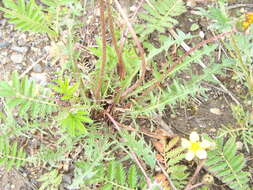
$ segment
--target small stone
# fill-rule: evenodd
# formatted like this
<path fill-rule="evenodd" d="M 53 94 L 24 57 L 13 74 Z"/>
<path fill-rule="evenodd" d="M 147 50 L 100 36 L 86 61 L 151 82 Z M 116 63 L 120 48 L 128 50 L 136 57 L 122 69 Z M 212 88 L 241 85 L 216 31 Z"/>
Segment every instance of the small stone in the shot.
<path fill-rule="evenodd" d="M 220 109 L 218 108 L 212 108 L 211 107 L 210 112 L 216 115 L 222 115 L 222 113 Z"/>
<path fill-rule="evenodd" d="M 15 185 L 13 183 L 11 186 L 11 189 L 14 189 L 15 187 Z"/>
<path fill-rule="evenodd" d="M 215 133 L 217 130 L 214 128 L 209 129 L 210 132 Z"/>
<path fill-rule="evenodd" d="M 202 38 L 202 40 L 205 36 L 204 32 L 202 31 L 200 31 L 199 34 L 200 38 Z"/>
<path fill-rule="evenodd" d="M 28 48 L 26 47 L 12 46 L 14 47 L 9 48 L 12 50 L 22 54 L 26 54 L 28 52 Z"/>
<path fill-rule="evenodd" d="M 241 141 L 237 141 L 236 144 L 237 150 L 241 151 L 243 147 L 243 143 Z"/>
<path fill-rule="evenodd" d="M 36 64 L 35 66 L 34 64 L 33 71 L 37 73 L 41 73 L 43 70 L 41 65 L 40 64 Z"/>
<path fill-rule="evenodd" d="M 17 37 L 19 38 L 17 42 L 18 45 L 20 46 L 24 46 L 26 44 L 27 40 L 27 35 L 24 33 L 21 34 Z"/>
<path fill-rule="evenodd" d="M 36 81 L 34 82 L 38 83 L 42 85 L 46 85 L 47 83 L 47 74 L 45 73 L 38 73 L 32 72 L 31 75 L 31 80 Z"/>
<path fill-rule="evenodd" d="M 8 57 L 4 57 L 0 56 L 0 63 L 3 65 L 8 64 L 6 63 L 10 62 L 9 58 Z"/>
<path fill-rule="evenodd" d="M 173 119 L 175 119 L 177 117 L 176 114 L 172 114 L 169 116 Z"/>
<path fill-rule="evenodd" d="M 5 48 L 9 46 L 11 44 L 9 42 L 3 41 L 5 42 L 0 42 L 0 49 L 3 48 Z"/>
<path fill-rule="evenodd" d="M 17 53 L 13 53 L 10 58 L 13 62 L 14 63 L 22 63 L 23 59 L 23 55 Z"/>
<path fill-rule="evenodd" d="M 11 190 L 11 183 L 10 185 L 9 183 L 5 185 L 4 189 L 7 190 Z"/>
<path fill-rule="evenodd" d="M 67 174 L 63 175 L 62 179 L 63 183 L 70 184 L 71 184 L 72 180 L 71 176 L 69 175 L 65 175 Z"/>

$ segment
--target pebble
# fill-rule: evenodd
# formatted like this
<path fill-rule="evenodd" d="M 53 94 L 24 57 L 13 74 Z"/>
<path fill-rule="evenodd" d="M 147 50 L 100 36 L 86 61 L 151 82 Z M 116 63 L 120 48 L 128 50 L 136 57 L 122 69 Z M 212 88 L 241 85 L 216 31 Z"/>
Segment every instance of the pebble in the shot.
<path fill-rule="evenodd" d="M 210 128 L 212 129 L 209 129 L 209 131 L 214 133 L 214 132 L 218 131 L 214 128 Z"/>
<path fill-rule="evenodd" d="M 64 174 L 66 175 L 63 175 L 62 179 L 63 183 L 69 184 L 70 185 L 72 181 L 72 177 L 70 175 Z"/>
<path fill-rule="evenodd" d="M 5 185 L 5 190 L 11 190 L 11 183 L 10 185 L 9 183 Z"/>
<path fill-rule="evenodd" d="M 0 62 L 3 66 L 4 65 L 6 64 L 10 61 L 8 57 L 4 56 L 0 56 Z"/>
<path fill-rule="evenodd" d="M 241 141 L 237 141 L 236 144 L 237 150 L 241 151 L 243 147 L 243 143 Z"/>
<path fill-rule="evenodd" d="M 212 108 L 211 107 L 210 112 L 216 115 L 222 115 L 222 111 L 218 108 Z"/>
<path fill-rule="evenodd" d="M 36 81 L 34 82 L 38 83 L 42 85 L 46 85 L 47 83 L 47 74 L 45 73 L 38 73 L 32 72 L 31 75 L 31 80 Z"/>
<path fill-rule="evenodd" d="M 22 54 L 26 54 L 28 51 L 28 47 L 24 47 L 14 46 L 10 48 L 12 50 Z"/>
<path fill-rule="evenodd" d="M 14 63 L 22 63 L 23 59 L 24 58 L 22 54 L 14 53 L 13 53 L 10 58 L 13 62 Z"/>
<path fill-rule="evenodd" d="M 36 64 L 35 66 L 34 64 L 33 71 L 37 73 L 41 73 L 43 70 L 42 66 L 40 64 Z"/>
<path fill-rule="evenodd" d="M 204 39 L 205 35 L 203 31 L 200 31 L 199 34 L 200 38 Z"/>
<path fill-rule="evenodd" d="M 11 44 L 8 42 L 3 41 L 5 42 L 0 42 L 0 49 L 3 48 L 5 48 L 9 46 Z"/>

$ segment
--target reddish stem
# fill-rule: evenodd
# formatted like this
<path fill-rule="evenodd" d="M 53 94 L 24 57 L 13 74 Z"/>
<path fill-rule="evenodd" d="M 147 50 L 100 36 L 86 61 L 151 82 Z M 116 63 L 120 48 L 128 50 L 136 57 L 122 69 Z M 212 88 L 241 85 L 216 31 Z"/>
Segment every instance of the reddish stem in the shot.
<path fill-rule="evenodd" d="M 102 45 L 102 59 L 100 71 L 98 78 L 98 83 L 97 88 L 95 94 L 96 99 L 97 101 L 100 97 L 100 93 L 102 85 L 102 83 L 104 75 L 104 70 L 106 62 L 106 32 L 105 21 L 105 17 L 104 10 L 105 12 L 104 0 L 100 0 L 100 19 L 101 27 Z"/>

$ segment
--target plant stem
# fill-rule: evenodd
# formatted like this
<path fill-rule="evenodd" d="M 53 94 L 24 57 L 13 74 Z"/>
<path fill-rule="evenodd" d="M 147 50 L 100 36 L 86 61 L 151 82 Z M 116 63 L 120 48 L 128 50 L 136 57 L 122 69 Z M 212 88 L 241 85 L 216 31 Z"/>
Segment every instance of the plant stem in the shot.
<path fill-rule="evenodd" d="M 121 80 L 123 80 L 125 76 L 125 68 L 122 57 L 122 50 L 121 52 L 117 45 L 114 29 L 113 22 L 113 18 L 111 12 L 111 5 L 109 0 L 107 0 L 108 14 L 108 16 L 109 26 L 112 38 L 112 43 L 116 52 L 118 59 L 117 69 L 118 75 L 119 75 Z"/>
<path fill-rule="evenodd" d="M 97 87 L 95 94 L 95 97 L 97 101 L 100 97 L 100 93 L 102 85 L 102 83 L 104 75 L 104 70 L 106 62 L 106 34 L 105 19 L 105 15 L 104 10 L 105 12 L 104 0 L 101 0 L 99 1 L 100 5 L 100 19 L 101 27 L 102 45 L 102 60 L 101 64 L 100 71 L 98 78 L 98 82 Z"/>
<path fill-rule="evenodd" d="M 201 169 L 203 168 L 205 160 L 201 160 L 201 161 L 197 167 L 195 171 L 193 176 L 192 176 L 184 190 L 191 190 L 192 188 L 192 184 L 198 175 Z"/>
<path fill-rule="evenodd" d="M 144 50 L 131 24 L 128 19 L 127 15 L 126 15 L 118 1 L 119 0 L 114 0 L 116 4 L 116 6 L 122 17 L 124 19 L 131 34 L 135 43 L 135 44 L 139 50 L 140 55 L 141 59 L 141 66 L 140 77 L 132 86 L 125 90 L 122 94 L 122 98 L 124 98 L 131 92 L 140 86 L 142 81 L 144 81 L 146 70 L 146 63 Z"/>

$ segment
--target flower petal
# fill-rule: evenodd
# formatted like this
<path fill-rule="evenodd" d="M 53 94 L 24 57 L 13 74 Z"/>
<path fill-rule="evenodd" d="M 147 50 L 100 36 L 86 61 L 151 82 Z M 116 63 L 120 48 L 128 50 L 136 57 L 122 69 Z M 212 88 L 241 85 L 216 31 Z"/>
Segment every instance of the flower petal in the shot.
<path fill-rule="evenodd" d="M 206 149 L 210 148 L 212 145 L 213 144 L 209 141 L 204 139 L 200 144 L 201 148 Z"/>
<path fill-rule="evenodd" d="M 190 141 L 184 138 L 182 138 L 181 141 L 181 146 L 184 148 L 189 148 L 191 144 Z"/>
<path fill-rule="evenodd" d="M 186 154 L 185 159 L 189 161 L 191 161 L 193 159 L 195 155 L 193 151 L 188 151 Z"/>
<path fill-rule="evenodd" d="M 197 132 L 192 132 L 190 135 L 190 141 L 195 142 L 199 141 L 200 139 L 200 138 Z"/>
<path fill-rule="evenodd" d="M 207 157 L 207 152 L 203 149 L 196 151 L 196 156 L 200 159 L 206 159 Z"/>

